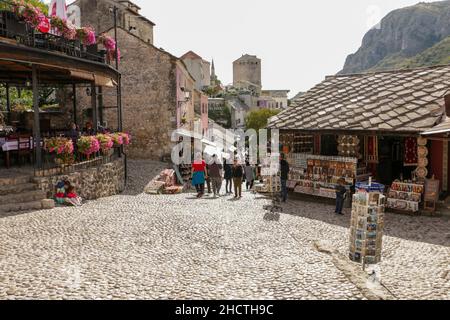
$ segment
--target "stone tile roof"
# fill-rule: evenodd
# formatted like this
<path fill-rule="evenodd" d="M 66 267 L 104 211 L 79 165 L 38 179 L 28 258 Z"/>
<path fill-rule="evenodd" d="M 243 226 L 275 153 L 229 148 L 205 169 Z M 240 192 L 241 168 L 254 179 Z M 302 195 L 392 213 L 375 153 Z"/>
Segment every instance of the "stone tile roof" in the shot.
<path fill-rule="evenodd" d="M 440 120 L 444 112 L 444 96 L 450 88 L 450 65 L 416 69 L 380 72 L 376 73 L 349 75 L 327 77 L 324 81 L 293 101 L 291 107 L 269 120 L 269 128 L 278 129 L 321 130 L 359 130 L 421 132 L 435 126 Z"/>

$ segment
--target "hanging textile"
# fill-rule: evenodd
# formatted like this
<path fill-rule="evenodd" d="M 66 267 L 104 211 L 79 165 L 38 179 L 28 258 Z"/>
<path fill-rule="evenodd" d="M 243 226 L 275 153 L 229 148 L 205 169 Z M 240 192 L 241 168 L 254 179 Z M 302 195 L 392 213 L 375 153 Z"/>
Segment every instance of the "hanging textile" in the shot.
<path fill-rule="evenodd" d="M 413 137 L 410 137 L 405 139 L 405 149 L 404 166 L 417 166 L 418 164 L 418 149 L 417 138 Z"/>
<path fill-rule="evenodd" d="M 315 134 L 314 137 L 314 152 L 312 152 L 316 155 L 320 155 L 321 153 L 321 135 L 319 134 Z"/>
<path fill-rule="evenodd" d="M 378 143 L 378 137 L 376 136 L 366 136 L 365 139 L 365 158 L 367 163 L 372 164 L 376 164 L 379 162 Z"/>

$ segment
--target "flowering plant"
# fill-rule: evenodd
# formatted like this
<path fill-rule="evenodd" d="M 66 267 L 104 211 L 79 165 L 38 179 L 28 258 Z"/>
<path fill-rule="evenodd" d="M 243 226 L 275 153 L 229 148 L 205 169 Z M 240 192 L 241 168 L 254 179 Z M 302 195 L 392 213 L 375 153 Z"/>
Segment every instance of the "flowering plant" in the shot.
<path fill-rule="evenodd" d="M 50 153 L 56 153 L 57 155 L 68 154 L 72 154 L 74 150 L 74 148 L 72 140 L 65 138 L 58 137 L 54 138 L 51 138 L 45 139 L 45 150 L 46 150 Z"/>
<path fill-rule="evenodd" d="M 43 12 L 38 8 L 27 2 L 23 0 L 17 0 L 12 2 L 11 6 L 14 13 L 21 19 L 22 19 L 29 24 L 35 29 L 38 29 L 41 24 L 45 22 L 47 18 Z"/>
<path fill-rule="evenodd" d="M 115 40 L 111 37 L 104 33 L 98 37 L 98 43 L 102 44 L 105 48 L 107 52 L 107 57 L 108 61 L 110 61 L 115 60 L 116 50 L 117 48 L 117 54 L 118 62 L 120 62 L 120 51 L 117 47 L 117 44 Z"/>
<path fill-rule="evenodd" d="M 52 28 L 56 29 L 56 30 L 60 35 L 69 40 L 73 40 L 75 39 L 77 35 L 77 31 L 75 27 L 69 22 L 60 18 L 60 17 L 56 16 L 52 16 L 50 22 Z"/>
<path fill-rule="evenodd" d="M 98 134 L 96 137 L 100 144 L 100 147 L 102 151 L 107 151 L 113 148 L 114 144 L 113 140 L 111 136 L 106 134 Z"/>
<path fill-rule="evenodd" d="M 94 29 L 91 27 L 83 27 L 81 28 L 76 30 L 76 35 L 79 40 L 85 45 L 87 46 L 96 44 L 96 37 Z"/>
<path fill-rule="evenodd" d="M 47 152 L 56 154 L 56 158 L 62 160 L 62 162 L 66 164 L 70 163 L 73 159 L 74 146 L 72 140 L 70 139 L 59 137 L 54 138 L 49 138 L 44 140 L 44 148 Z"/>
<path fill-rule="evenodd" d="M 100 149 L 100 144 L 96 137 L 92 136 L 83 136 L 78 140 L 77 144 L 79 152 L 87 156 L 89 156 L 99 151 Z"/>
<path fill-rule="evenodd" d="M 118 133 L 122 138 L 124 146 L 125 145 L 129 145 L 131 141 L 131 135 L 127 133 L 123 133 L 124 132 L 120 133 Z"/>
<path fill-rule="evenodd" d="M 114 133 L 110 135 L 114 144 L 114 147 L 118 147 L 123 145 L 124 143 L 123 136 L 119 133 Z"/>

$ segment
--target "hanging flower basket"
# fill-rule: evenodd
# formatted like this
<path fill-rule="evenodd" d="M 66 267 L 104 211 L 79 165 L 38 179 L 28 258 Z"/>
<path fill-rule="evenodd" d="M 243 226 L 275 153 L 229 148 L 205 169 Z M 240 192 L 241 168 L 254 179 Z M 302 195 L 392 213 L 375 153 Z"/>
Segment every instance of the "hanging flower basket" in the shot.
<path fill-rule="evenodd" d="M 60 166 L 73 164 L 74 160 L 74 148 L 72 140 L 65 138 L 58 137 L 54 138 L 44 139 L 44 149 L 51 154 L 55 154 L 56 155 L 55 159 L 55 163 Z"/>
<path fill-rule="evenodd" d="M 100 151 L 100 144 L 96 137 L 92 136 L 83 136 L 77 141 L 78 150 L 80 153 L 88 157 L 88 159 L 89 159 L 91 155 L 96 153 Z"/>

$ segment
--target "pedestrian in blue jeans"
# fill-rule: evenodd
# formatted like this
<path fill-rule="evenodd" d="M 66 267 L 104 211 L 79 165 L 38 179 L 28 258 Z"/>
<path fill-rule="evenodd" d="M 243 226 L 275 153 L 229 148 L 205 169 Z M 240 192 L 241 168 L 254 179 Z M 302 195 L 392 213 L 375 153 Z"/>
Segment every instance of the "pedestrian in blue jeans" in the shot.
<path fill-rule="evenodd" d="M 336 209 L 335 213 L 341 215 L 343 215 L 342 211 L 343 209 L 345 197 L 347 190 L 345 186 L 345 179 L 341 178 L 341 180 L 340 178 L 336 187 Z"/>
<path fill-rule="evenodd" d="M 280 162 L 281 176 L 281 190 L 282 202 L 286 202 L 287 200 L 288 195 L 287 182 L 289 178 L 289 172 L 290 170 L 289 163 L 286 161 L 284 153 L 283 155 L 282 153 Z"/>

